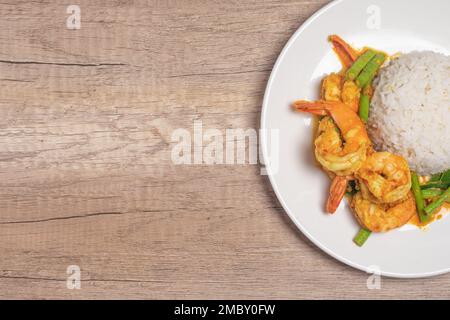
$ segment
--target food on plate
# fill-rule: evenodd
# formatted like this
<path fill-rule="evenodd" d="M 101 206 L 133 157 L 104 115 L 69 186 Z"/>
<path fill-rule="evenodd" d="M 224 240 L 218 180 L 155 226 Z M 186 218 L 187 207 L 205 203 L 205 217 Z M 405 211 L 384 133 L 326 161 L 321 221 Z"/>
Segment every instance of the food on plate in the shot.
<path fill-rule="evenodd" d="M 358 193 L 353 197 L 351 205 L 354 211 L 356 217 L 359 222 L 364 228 L 373 232 L 385 232 L 397 228 L 406 224 L 416 212 L 416 208 L 414 199 L 411 193 L 408 192 L 407 196 L 399 202 L 391 204 L 387 203 L 378 203 L 365 199 L 362 193 Z"/>
<path fill-rule="evenodd" d="M 361 247 L 373 232 L 386 232 L 418 219 L 419 226 L 424 226 L 440 217 L 439 212 L 448 205 L 450 198 L 450 147 L 448 140 L 450 133 L 448 125 L 450 106 L 450 57 L 432 52 L 417 52 L 396 56 L 390 56 L 383 52 L 370 48 L 357 50 L 335 34 L 329 38 L 343 66 L 343 70 L 325 76 L 320 87 L 320 100 L 314 101 L 298 100 L 292 104 L 296 111 L 312 114 L 319 117 L 314 144 L 316 159 L 332 180 L 325 208 L 327 212 L 334 213 L 347 193 L 354 215 L 362 228 L 353 241 Z"/>
<path fill-rule="evenodd" d="M 370 141 L 363 123 L 356 113 L 343 103 L 337 102 L 318 101 L 318 102 L 297 101 L 293 106 L 299 111 L 325 116 L 320 122 L 318 130 L 318 136 L 315 141 L 315 152 L 317 160 L 321 163 L 324 168 L 338 175 L 343 176 L 355 173 L 366 159 L 367 150 L 370 145 Z"/>
<path fill-rule="evenodd" d="M 388 152 L 375 152 L 369 156 L 356 173 L 356 177 L 359 183 L 360 188 L 365 198 L 370 200 L 375 203 L 391 203 L 399 201 L 406 197 L 411 188 L 411 176 L 409 167 L 407 162 L 403 157 L 392 154 Z"/>

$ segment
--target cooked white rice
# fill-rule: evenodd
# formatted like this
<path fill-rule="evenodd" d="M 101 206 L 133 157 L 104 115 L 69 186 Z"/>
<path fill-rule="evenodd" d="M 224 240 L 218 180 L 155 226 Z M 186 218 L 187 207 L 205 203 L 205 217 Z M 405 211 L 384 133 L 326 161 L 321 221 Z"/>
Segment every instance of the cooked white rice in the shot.
<path fill-rule="evenodd" d="M 370 136 L 377 150 L 382 150 L 401 155 L 407 159 L 412 169 L 423 175 L 427 175 L 444 171 L 450 168 L 450 57 L 445 55 L 432 52 L 413 52 L 402 56 L 392 61 L 387 67 L 383 68 L 375 81 L 375 92 L 372 100 L 368 124 Z"/>

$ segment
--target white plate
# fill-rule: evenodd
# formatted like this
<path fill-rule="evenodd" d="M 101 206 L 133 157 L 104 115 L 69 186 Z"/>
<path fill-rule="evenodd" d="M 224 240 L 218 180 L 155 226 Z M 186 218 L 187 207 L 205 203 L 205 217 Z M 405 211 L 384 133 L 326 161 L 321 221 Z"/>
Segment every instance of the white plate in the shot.
<path fill-rule="evenodd" d="M 263 155 L 272 185 L 279 200 L 290 217 L 302 232 L 321 249 L 342 262 L 367 272 L 379 271 L 386 276 L 408 278 L 433 276 L 450 271 L 450 217 L 433 223 L 426 232 L 410 225 L 385 234 L 373 234 L 361 249 L 351 241 L 360 229 L 346 203 L 342 203 L 335 216 L 324 213 L 324 205 L 330 181 L 314 163 L 311 120 L 310 116 L 292 112 L 290 105 L 297 99 L 317 99 L 319 84 L 323 75 L 340 69 L 340 64 L 327 40 L 329 34 L 337 34 L 357 47 L 370 46 L 391 53 L 419 50 L 432 50 L 449 54 L 450 44 L 450 25 L 448 17 L 450 10 L 450 0 L 342 0 L 332 2 L 314 15 L 294 34 L 282 52 L 272 72 L 264 97 L 261 125 L 263 133 L 261 139 Z M 270 135 L 279 129 L 278 151 Z"/>

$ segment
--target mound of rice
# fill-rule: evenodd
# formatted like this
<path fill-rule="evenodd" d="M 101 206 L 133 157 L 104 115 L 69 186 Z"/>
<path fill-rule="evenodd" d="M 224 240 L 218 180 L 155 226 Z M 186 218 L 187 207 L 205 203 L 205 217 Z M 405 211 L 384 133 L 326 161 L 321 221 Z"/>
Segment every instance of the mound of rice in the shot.
<path fill-rule="evenodd" d="M 450 169 L 450 66 L 450 57 L 435 52 L 412 52 L 392 61 L 389 65 L 382 69 L 374 83 L 375 87 L 374 96 L 372 100 L 368 124 L 368 132 L 377 150 L 382 150 L 401 155 L 407 159 L 412 169 L 423 175 L 429 175 Z"/>

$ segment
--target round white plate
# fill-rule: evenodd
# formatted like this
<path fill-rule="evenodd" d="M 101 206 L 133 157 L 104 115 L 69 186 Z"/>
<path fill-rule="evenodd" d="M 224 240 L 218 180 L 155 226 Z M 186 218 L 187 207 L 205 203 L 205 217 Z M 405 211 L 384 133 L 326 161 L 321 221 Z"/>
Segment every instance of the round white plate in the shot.
<path fill-rule="evenodd" d="M 298 227 L 313 243 L 332 256 L 349 265 L 367 272 L 378 272 L 386 276 L 408 278 L 433 276 L 450 271 L 450 217 L 434 223 L 425 231 L 409 226 L 384 234 L 373 234 L 361 249 L 351 241 L 360 229 L 345 200 L 334 216 L 324 213 L 324 206 L 330 182 L 324 173 L 315 165 L 312 141 L 313 130 L 311 116 L 292 112 L 291 103 L 298 99 L 317 99 L 321 79 L 326 74 L 340 69 L 340 64 L 327 39 L 330 34 L 337 34 L 356 47 L 370 46 L 392 54 L 398 52 L 406 53 L 415 50 L 431 50 L 449 54 L 450 44 L 449 36 L 450 24 L 448 17 L 450 10 L 450 0 L 340 0 L 331 3 L 312 16 L 291 38 L 280 55 L 269 80 L 264 98 L 261 125 L 262 130 L 261 143 L 263 155 L 272 185 L 279 200 L 290 217 Z"/>

